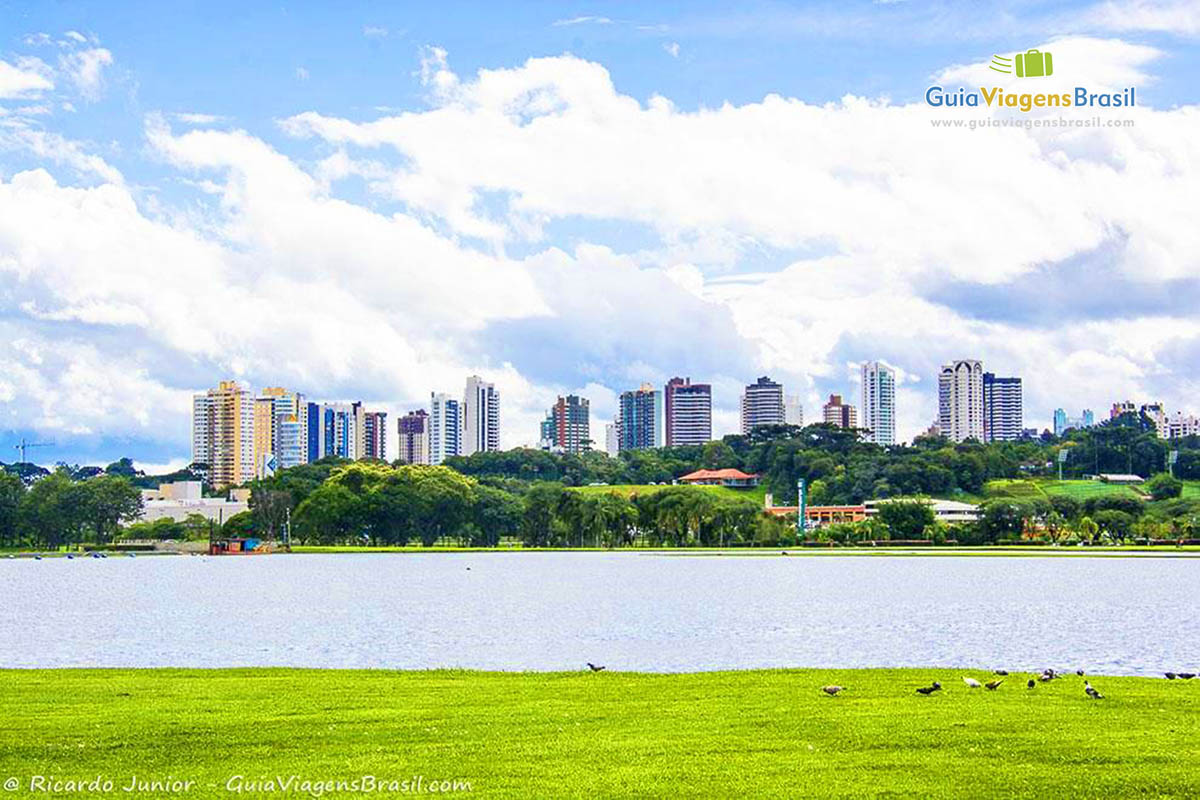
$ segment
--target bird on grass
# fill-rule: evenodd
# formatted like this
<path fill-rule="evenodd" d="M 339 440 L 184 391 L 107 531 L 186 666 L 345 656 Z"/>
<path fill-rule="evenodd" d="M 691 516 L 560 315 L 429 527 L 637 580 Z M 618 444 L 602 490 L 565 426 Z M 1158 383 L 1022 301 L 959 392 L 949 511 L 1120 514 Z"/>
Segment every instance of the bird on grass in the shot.
<path fill-rule="evenodd" d="M 1076 672 L 1077 676 L 1084 676 L 1084 670 L 1080 669 L 1077 669 Z"/>
<path fill-rule="evenodd" d="M 996 669 L 998 670 L 994 670 L 994 674 L 1001 676 L 1006 676 L 1009 674 L 1008 671 L 1001 669 Z"/>
<path fill-rule="evenodd" d="M 993 691 L 997 689 L 1004 681 L 1004 679 L 1000 679 L 989 682 L 985 685 L 987 689 Z"/>
<path fill-rule="evenodd" d="M 1085 692 L 1090 699 L 1103 699 L 1103 695 L 1091 685 L 1089 681 L 1085 681 Z"/>
<path fill-rule="evenodd" d="M 1035 688 L 1036 684 L 1035 680 L 1030 678 L 1027 682 L 1027 689 L 1031 689 Z"/>
<path fill-rule="evenodd" d="M 590 662 L 586 662 L 589 669 L 593 672 L 599 672 L 604 670 L 607 668 L 603 665 L 594 664 Z"/>
<path fill-rule="evenodd" d="M 823 692 L 830 696 L 835 696 L 844 690 L 844 687 L 836 685 L 828 685 L 821 688 Z"/>
<path fill-rule="evenodd" d="M 1195 677 L 1195 673 L 1178 673 L 1178 676 L 1180 679 L 1189 680 Z"/>
<path fill-rule="evenodd" d="M 982 688 L 982 684 L 977 680 L 973 678 L 967 677 L 963 677 L 962 680 L 969 688 L 974 689 Z"/>
<path fill-rule="evenodd" d="M 1167 672 L 1166 671 L 1165 676 L 1168 680 L 1175 680 L 1177 676 L 1176 673 L 1172 672 Z"/>
<path fill-rule="evenodd" d="M 1041 682 L 1048 682 L 1054 680 L 1055 676 L 1052 671 L 1048 671 L 1041 674 L 1037 679 Z"/>
<path fill-rule="evenodd" d="M 917 693 L 927 696 L 942 689 L 940 682 L 934 681 L 932 685 L 927 687 L 923 687 L 916 689 Z"/>

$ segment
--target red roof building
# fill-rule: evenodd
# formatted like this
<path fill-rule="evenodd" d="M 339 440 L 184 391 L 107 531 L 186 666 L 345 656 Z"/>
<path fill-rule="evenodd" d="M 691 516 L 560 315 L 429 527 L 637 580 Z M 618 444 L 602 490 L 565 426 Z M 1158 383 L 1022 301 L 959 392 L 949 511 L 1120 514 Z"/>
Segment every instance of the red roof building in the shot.
<path fill-rule="evenodd" d="M 692 485 L 715 485 L 733 488 L 750 488 L 758 485 L 759 475 L 755 474 L 748 474 L 736 469 L 728 468 L 716 470 L 701 469 L 677 479 L 677 483 Z"/>

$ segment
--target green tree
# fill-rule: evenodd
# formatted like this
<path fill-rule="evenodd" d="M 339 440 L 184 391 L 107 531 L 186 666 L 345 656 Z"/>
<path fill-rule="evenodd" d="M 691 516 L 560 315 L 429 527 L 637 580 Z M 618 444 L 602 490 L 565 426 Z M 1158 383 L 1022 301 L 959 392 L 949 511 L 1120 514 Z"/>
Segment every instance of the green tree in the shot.
<path fill-rule="evenodd" d="M 508 492 L 487 486 L 480 485 L 475 487 L 475 501 L 473 511 L 474 531 L 471 538 L 471 544 L 475 546 L 496 546 L 503 538 L 519 536 L 524 512 L 524 506 L 520 498 Z"/>
<path fill-rule="evenodd" d="M 16 545 L 18 541 L 18 528 L 20 516 L 21 502 L 25 492 L 25 487 L 19 477 L 0 468 L 0 547 L 10 547 Z"/>
<path fill-rule="evenodd" d="M 102 474 L 75 485 L 75 492 L 79 499 L 78 513 L 89 524 L 97 543 L 102 543 L 117 534 L 120 523 L 134 521 L 142 512 L 143 504 L 140 491 L 125 476 L 117 474 Z"/>
<path fill-rule="evenodd" d="M 64 471 L 57 471 L 36 481 L 22 497 L 19 512 L 23 532 L 35 546 L 56 549 L 66 543 L 79 541 L 79 533 L 81 520 L 79 498 L 74 484 Z"/>
<path fill-rule="evenodd" d="M 933 528 L 935 517 L 931 504 L 919 499 L 893 500 L 878 504 L 878 518 L 887 528 L 893 539 L 917 539 L 926 538 L 926 532 Z"/>

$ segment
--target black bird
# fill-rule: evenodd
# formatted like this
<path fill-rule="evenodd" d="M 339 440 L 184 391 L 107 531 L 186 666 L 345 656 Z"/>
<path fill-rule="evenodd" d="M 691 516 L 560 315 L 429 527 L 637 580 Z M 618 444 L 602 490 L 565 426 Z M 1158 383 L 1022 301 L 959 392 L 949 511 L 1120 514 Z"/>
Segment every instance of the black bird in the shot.
<path fill-rule="evenodd" d="M 1080 669 L 1077 669 L 1076 672 L 1077 676 L 1084 676 L 1084 670 Z"/>
<path fill-rule="evenodd" d="M 603 665 L 597 665 L 587 661 L 587 665 L 591 671 L 595 672 L 599 672 L 604 670 L 607 668 Z"/>
<path fill-rule="evenodd" d="M 985 684 L 986 689 L 994 691 L 1004 682 L 1004 678 L 999 680 L 992 681 Z"/>
<path fill-rule="evenodd" d="M 1195 677 L 1195 673 L 1178 673 L 1178 677 L 1185 680 L 1189 680 Z"/>
<path fill-rule="evenodd" d="M 845 688 L 837 685 L 828 685 L 823 687 L 822 686 L 822 691 L 828 695 L 835 696 Z"/>
<path fill-rule="evenodd" d="M 1103 695 L 1093 687 L 1091 686 L 1090 682 L 1085 681 L 1085 693 L 1092 699 L 1103 699 Z"/>
<path fill-rule="evenodd" d="M 1172 672 L 1167 672 L 1166 671 L 1165 676 L 1168 680 L 1175 680 L 1177 676 L 1176 673 Z"/>
<path fill-rule="evenodd" d="M 927 696 L 942 689 L 940 682 L 935 681 L 930 687 L 923 687 L 916 689 L 917 693 Z"/>
<path fill-rule="evenodd" d="M 998 670 L 994 670 L 994 674 L 1001 676 L 1006 676 L 1009 674 L 1008 671 L 1001 669 L 996 669 Z"/>
<path fill-rule="evenodd" d="M 1035 688 L 1036 684 L 1036 683 L 1033 679 L 1029 679 L 1027 682 L 1027 689 L 1031 689 Z"/>

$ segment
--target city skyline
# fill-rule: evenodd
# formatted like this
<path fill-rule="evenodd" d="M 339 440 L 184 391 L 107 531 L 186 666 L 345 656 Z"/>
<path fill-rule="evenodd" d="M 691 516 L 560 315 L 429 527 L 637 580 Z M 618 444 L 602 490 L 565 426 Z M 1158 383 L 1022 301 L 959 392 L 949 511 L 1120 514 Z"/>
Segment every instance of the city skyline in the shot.
<path fill-rule="evenodd" d="M 1148 2 L 1125 15 L 1098 1 L 1012 15 L 1000 4 L 945 5 L 933 30 L 920 3 L 829 4 L 806 12 L 753 4 L 731 19 L 718 5 L 649 6 L 623 16 L 530 5 L 503 14 L 489 7 L 464 15 L 411 7 L 237 7 L 237 30 L 212 31 L 223 4 L 175 10 L 151 36 L 133 35 L 152 9 L 137 2 L 107 7 L 85 3 L 35 5 L 11 17 L 0 47 L 0 288 L 7 301 L 0 334 L 0 451 L 10 460 L 19 440 L 54 443 L 35 452 L 40 461 L 94 462 L 119 454 L 162 467 L 187 460 L 191 394 L 226 377 L 331 398 L 357 398 L 395 419 L 476 373 L 503 393 L 502 448 L 529 443 L 553 398 L 573 394 L 590 398 L 594 438 L 615 412 L 620 391 L 685 375 L 711 385 L 713 436 L 738 430 L 740 387 L 766 373 L 800 397 L 811 421 L 830 393 L 859 402 L 858 365 L 875 359 L 896 367 L 896 439 L 909 441 L 936 416 L 936 370 L 945 359 L 965 353 L 1022 380 L 1026 427 L 1052 428 L 1054 408 L 1104 410 L 1118 396 L 1187 410 L 1195 394 L 1199 249 L 1186 203 L 1160 203 L 1198 182 L 1190 28 Z M 1137 87 L 1137 106 L 1119 111 L 1131 130 L 933 129 L 924 90 L 934 81 L 951 91 L 986 74 L 1009 92 L 1021 79 L 987 72 L 990 55 L 1034 48 L 1055 52 L 1054 81 L 1102 90 Z M 989 123 L 1010 112 L 970 110 Z M 1130 183 L 1126 165 L 1146 165 Z M 1161 152 L 1180 154 L 1162 170 Z"/>

